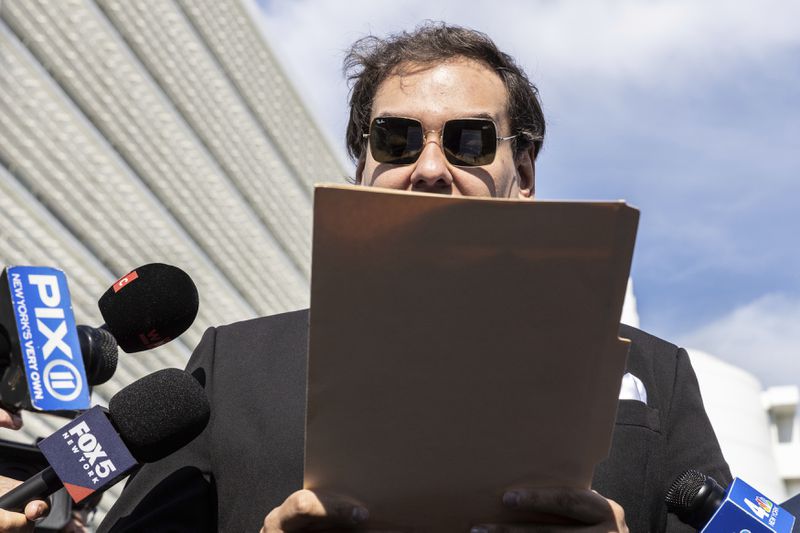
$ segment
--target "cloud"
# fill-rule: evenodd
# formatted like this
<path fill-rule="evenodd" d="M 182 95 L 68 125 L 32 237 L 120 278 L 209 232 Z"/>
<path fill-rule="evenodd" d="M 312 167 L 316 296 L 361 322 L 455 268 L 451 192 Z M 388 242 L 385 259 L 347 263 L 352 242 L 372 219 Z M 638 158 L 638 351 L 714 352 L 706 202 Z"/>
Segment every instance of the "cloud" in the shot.
<path fill-rule="evenodd" d="M 757 299 L 702 327 L 684 337 L 681 341 L 684 346 L 699 349 L 746 370 L 756 376 L 764 386 L 789 385 L 800 385 L 800 299 L 780 294 L 770 294 Z"/>
<path fill-rule="evenodd" d="M 347 88 L 340 69 L 344 52 L 358 37 L 410 29 L 424 19 L 443 20 L 484 31 L 521 64 L 541 90 L 549 130 L 544 152 L 537 162 L 537 192 L 540 198 L 625 199 L 642 210 L 634 269 L 643 325 L 671 338 L 691 330 L 704 341 L 712 330 L 697 330 L 696 325 L 720 316 L 733 321 L 732 309 L 745 310 L 754 297 L 772 292 L 800 294 L 796 272 L 800 266 L 800 248 L 795 247 L 798 210 L 800 160 L 794 147 L 800 128 L 795 100 L 800 74 L 796 58 L 800 50 L 800 2 L 793 0 L 585 0 L 499 0 L 495 2 L 460 0 L 386 2 L 371 0 L 260 0 L 259 19 L 266 37 L 305 102 L 345 164 L 343 134 L 347 118 Z M 789 327 L 775 338 L 799 343 Z M 739 353 L 726 345 L 712 353 Z"/>
<path fill-rule="evenodd" d="M 661 84 L 690 79 L 686 76 L 700 72 L 708 76 L 709 70 L 722 69 L 746 59 L 757 60 L 776 51 L 800 44 L 800 34 L 786 16 L 800 16 L 799 4 L 790 1 L 748 2 L 710 1 L 698 2 L 690 0 L 658 1 L 625 0 L 600 2 L 553 2 L 542 5 L 542 9 L 528 9 L 535 21 L 533 34 L 539 42 L 537 53 L 550 69 L 584 75 L 589 73 L 609 78 L 652 82 Z M 512 35 L 519 39 L 522 24 L 512 28 Z"/>
<path fill-rule="evenodd" d="M 720 70 L 744 60 L 760 60 L 778 51 L 788 50 L 800 44 L 796 23 L 800 18 L 800 3 L 793 0 L 753 0 L 732 2 L 728 0 L 617 0 L 577 2 L 544 0 L 508 0 L 496 2 L 453 0 L 440 1 L 414 0 L 393 3 L 370 0 L 352 0 L 345 4 L 337 0 L 272 0 L 262 3 L 266 28 L 275 46 L 308 58 L 332 45 L 343 50 L 353 39 L 371 32 L 381 34 L 410 28 L 423 19 L 440 19 L 486 31 L 530 68 L 548 77 L 594 75 L 612 79 L 664 84 L 681 80 L 690 81 L 693 74 Z"/>
<path fill-rule="evenodd" d="M 617 91 L 619 86 L 698 93 L 699 87 L 742 69 L 743 64 L 765 64 L 784 53 L 787 66 L 800 46 L 796 22 L 800 17 L 800 3 L 793 0 L 657 0 L 555 1 L 503 0 L 495 2 L 460 0 L 385 2 L 370 0 L 259 0 L 256 9 L 263 32 L 319 122 L 341 151 L 340 133 L 345 126 L 347 89 L 340 69 L 345 50 L 358 38 L 371 33 L 381 35 L 412 28 L 424 19 L 444 20 L 485 31 L 496 40 L 501 48 L 514 55 L 542 90 L 548 112 L 557 120 L 560 107 L 574 108 L 574 100 L 589 97 L 588 105 L 602 104 L 611 114 L 615 105 L 621 115 L 629 108 L 629 97 Z M 775 72 L 793 72 L 791 68 L 776 68 Z"/>

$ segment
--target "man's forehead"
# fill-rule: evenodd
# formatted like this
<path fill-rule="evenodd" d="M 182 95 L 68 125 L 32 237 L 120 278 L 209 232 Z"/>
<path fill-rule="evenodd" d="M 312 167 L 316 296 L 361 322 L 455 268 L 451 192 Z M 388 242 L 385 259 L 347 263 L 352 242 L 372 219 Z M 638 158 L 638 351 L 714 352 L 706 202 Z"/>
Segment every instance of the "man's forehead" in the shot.
<path fill-rule="evenodd" d="M 430 64 L 407 63 L 400 66 L 378 86 L 372 108 L 372 116 L 402 116 L 433 121 L 462 117 L 489 118 L 499 124 L 506 122 L 508 96 L 506 88 L 499 76 L 484 63 L 466 58 L 456 58 L 446 61 Z"/>

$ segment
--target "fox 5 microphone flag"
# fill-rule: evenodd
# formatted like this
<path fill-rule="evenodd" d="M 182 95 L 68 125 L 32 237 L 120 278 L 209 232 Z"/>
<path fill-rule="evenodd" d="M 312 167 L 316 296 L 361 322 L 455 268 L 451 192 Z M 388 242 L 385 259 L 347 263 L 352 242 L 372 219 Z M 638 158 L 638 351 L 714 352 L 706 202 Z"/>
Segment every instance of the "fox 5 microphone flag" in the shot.
<path fill-rule="evenodd" d="M 99 490 L 104 490 L 112 485 L 128 472 L 137 463 L 108 418 L 100 407 L 93 407 L 65 426 L 58 432 L 41 441 L 38 446 L 72 498 L 77 503 Z"/>

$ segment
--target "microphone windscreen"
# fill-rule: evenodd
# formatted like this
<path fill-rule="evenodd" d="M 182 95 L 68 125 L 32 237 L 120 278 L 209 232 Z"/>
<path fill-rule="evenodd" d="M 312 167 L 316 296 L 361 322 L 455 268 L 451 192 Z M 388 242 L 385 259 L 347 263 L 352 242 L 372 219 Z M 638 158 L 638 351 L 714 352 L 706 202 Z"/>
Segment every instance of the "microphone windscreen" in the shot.
<path fill-rule="evenodd" d="M 673 483 L 670 487 L 665 498 L 666 505 L 670 512 L 681 513 L 692 507 L 698 494 L 705 484 L 707 477 L 706 475 L 696 470 L 691 469 L 683 472 Z"/>
<path fill-rule="evenodd" d="M 668 490 L 665 500 L 668 511 L 675 514 L 681 521 L 692 526 L 697 530 L 703 529 L 720 506 L 725 496 L 725 489 L 718 484 L 714 479 L 696 470 L 691 469 L 684 472 L 676 479 Z"/>
<path fill-rule="evenodd" d="M 110 332 L 101 328 L 95 328 L 85 325 L 77 325 L 77 331 L 88 382 L 92 386 L 103 384 L 109 380 L 115 372 L 118 361 L 118 348 L 116 340 Z"/>
<path fill-rule="evenodd" d="M 109 417 L 133 456 L 140 462 L 152 462 L 170 454 L 187 444 L 203 431 L 210 417 L 210 408 L 204 389 L 192 375 L 185 371 L 173 368 L 166 368 L 145 376 L 121 390 L 110 399 L 109 406 Z"/>
<path fill-rule="evenodd" d="M 199 304 L 197 288 L 191 278 L 182 270 L 174 266 L 158 263 L 153 263 L 139 267 L 119 280 L 103 294 L 98 303 L 107 328 L 124 351 L 130 353 L 154 348 L 176 338 L 190 327 L 197 314 Z"/>

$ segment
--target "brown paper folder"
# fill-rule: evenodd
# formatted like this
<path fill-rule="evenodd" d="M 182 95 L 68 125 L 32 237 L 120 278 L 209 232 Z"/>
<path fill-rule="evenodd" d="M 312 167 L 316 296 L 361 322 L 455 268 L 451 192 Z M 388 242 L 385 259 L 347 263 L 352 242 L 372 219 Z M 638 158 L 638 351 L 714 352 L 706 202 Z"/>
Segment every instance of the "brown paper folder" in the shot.
<path fill-rule="evenodd" d="M 594 466 L 608 453 L 628 344 L 617 335 L 639 213 L 623 203 L 525 201 L 450 197 L 344 186 L 318 186 L 315 191 L 305 476 L 305 486 L 353 496 L 369 507 L 372 526 L 426 532 L 466 531 L 476 523 L 513 521 L 522 518 L 503 509 L 501 499 L 504 490 L 517 485 L 590 487 Z"/>

